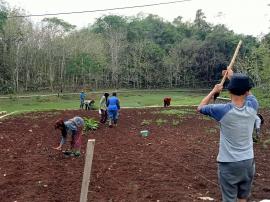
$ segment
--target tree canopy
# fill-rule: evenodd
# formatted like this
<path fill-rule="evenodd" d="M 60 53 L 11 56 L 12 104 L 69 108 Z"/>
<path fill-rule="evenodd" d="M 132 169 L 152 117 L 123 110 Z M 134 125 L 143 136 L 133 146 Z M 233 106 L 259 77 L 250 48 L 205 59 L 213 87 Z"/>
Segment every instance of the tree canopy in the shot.
<path fill-rule="evenodd" d="M 261 39 L 246 35 L 240 35 L 235 33 L 222 24 L 214 25 L 206 21 L 204 12 L 200 9 L 196 12 L 193 22 L 184 22 L 180 16 L 169 22 L 156 15 L 138 16 L 129 17 L 113 15 L 108 15 L 98 18 L 93 25 L 80 29 L 75 29 L 75 26 L 58 18 L 44 18 L 41 24 L 37 25 L 26 18 L 6 18 L 19 13 L 23 11 L 9 8 L 4 2 L 0 0 L 0 93 L 7 93 L 21 91 L 32 91 L 47 88 L 53 91 L 65 88 L 75 90 L 84 86 L 91 88 L 184 88 L 211 87 L 220 80 L 221 72 L 228 65 L 239 40 L 243 40 L 243 45 L 238 56 L 235 66 L 236 71 L 248 73 L 252 78 L 257 86 L 270 87 L 270 32 Z"/>

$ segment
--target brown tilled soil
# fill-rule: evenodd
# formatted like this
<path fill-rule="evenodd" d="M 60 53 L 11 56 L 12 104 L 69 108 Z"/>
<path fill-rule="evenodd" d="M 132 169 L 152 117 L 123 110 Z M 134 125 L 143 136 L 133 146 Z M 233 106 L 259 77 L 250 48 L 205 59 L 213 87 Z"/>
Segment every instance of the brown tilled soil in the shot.
<path fill-rule="evenodd" d="M 183 116 L 159 114 L 164 108 L 155 108 L 151 109 L 121 109 L 119 126 L 112 128 L 102 124 L 98 130 L 88 132 L 83 138 L 82 156 L 78 158 L 64 157 L 62 153 L 50 148 L 59 144 L 60 135 L 53 128 L 54 121 L 60 117 L 68 119 L 76 115 L 98 119 L 98 112 L 81 110 L 73 111 L 59 111 L 25 114 L 0 121 L 0 202 L 74 202 L 79 201 L 84 164 L 84 155 L 87 139 L 96 139 L 95 145 L 88 201 L 116 202 L 123 201 L 133 202 L 138 201 L 143 202 L 152 201 L 157 202 L 178 201 L 201 201 L 199 197 L 210 197 L 220 202 L 220 194 L 217 179 L 217 166 L 216 159 L 218 148 L 219 133 L 218 126 L 216 122 L 196 113 L 194 108 L 174 108 L 189 112 Z M 257 201 L 261 199 L 270 198 L 270 148 L 264 148 L 262 144 L 255 144 L 256 166 L 256 177 L 252 193 L 251 201 Z M 263 129 L 264 139 L 270 138 L 269 129 L 269 111 L 263 111 L 265 122 Z M 150 134 L 147 138 L 140 135 L 140 130 L 149 130 Z"/>

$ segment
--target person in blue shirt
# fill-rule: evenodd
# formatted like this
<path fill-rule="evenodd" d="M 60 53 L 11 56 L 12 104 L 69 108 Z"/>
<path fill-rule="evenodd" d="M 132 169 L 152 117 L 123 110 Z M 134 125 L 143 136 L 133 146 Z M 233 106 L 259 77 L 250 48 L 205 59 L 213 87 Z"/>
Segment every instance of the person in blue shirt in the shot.
<path fill-rule="evenodd" d="M 84 105 L 84 103 L 86 95 L 83 90 L 82 90 L 80 94 L 80 108 L 83 109 Z"/>
<path fill-rule="evenodd" d="M 73 118 L 68 120 L 69 121 L 63 121 L 63 119 L 60 119 L 56 121 L 54 127 L 56 128 L 54 129 L 59 129 L 61 132 L 61 139 L 60 143 L 58 147 L 52 147 L 57 150 L 61 150 L 63 145 L 66 143 L 68 134 L 69 135 L 71 135 L 71 145 L 70 151 L 64 153 L 73 156 L 80 156 L 80 154 L 81 142 L 84 124 L 84 120 L 80 117 L 77 116 Z"/>
<path fill-rule="evenodd" d="M 117 125 L 118 117 L 119 116 L 118 112 L 120 109 L 120 102 L 116 94 L 116 92 L 113 92 L 111 97 L 108 98 L 107 103 L 107 107 L 109 119 L 109 127 L 113 127 L 113 124 Z"/>
<path fill-rule="evenodd" d="M 251 187 L 255 172 L 255 168 L 252 133 L 253 134 L 255 121 L 257 117 L 258 103 L 254 95 L 251 94 L 250 90 L 252 85 L 249 79 L 246 75 L 235 73 L 229 69 L 227 74 L 230 81 L 227 87 L 231 98 L 231 102 L 226 104 L 209 104 L 215 94 L 221 92 L 223 87 L 221 84 L 217 84 L 212 90 L 201 102 L 197 110 L 201 113 L 209 116 L 215 119 L 220 124 L 220 137 L 219 152 L 217 157 L 218 165 L 218 177 L 222 195 L 222 201 L 225 202 L 234 202 L 232 201 L 246 202 L 251 192 Z"/>

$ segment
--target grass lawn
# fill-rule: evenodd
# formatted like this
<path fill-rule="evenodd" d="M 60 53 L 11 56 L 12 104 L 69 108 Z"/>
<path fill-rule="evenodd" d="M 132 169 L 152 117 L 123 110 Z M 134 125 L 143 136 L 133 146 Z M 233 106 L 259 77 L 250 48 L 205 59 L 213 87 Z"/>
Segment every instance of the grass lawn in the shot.
<path fill-rule="evenodd" d="M 60 98 L 54 96 L 52 97 L 44 97 L 24 98 L 20 98 L 4 99 L 0 100 L 0 111 L 4 111 L 11 112 L 15 111 L 19 112 L 26 111 L 44 111 L 54 109 L 76 109 L 75 105 L 76 106 L 75 100 L 70 99 L 66 99 Z"/>
<path fill-rule="evenodd" d="M 163 98 L 166 97 L 170 97 L 172 98 L 171 105 L 198 105 L 203 96 L 203 94 L 197 93 L 179 92 L 169 91 L 171 92 L 161 91 L 157 92 L 153 91 L 148 91 L 150 92 L 143 92 L 123 93 L 119 94 L 120 102 L 121 102 L 121 106 L 126 107 L 132 107 L 153 106 L 163 106 Z"/>
<path fill-rule="evenodd" d="M 120 102 L 121 107 L 132 107 L 155 106 L 162 106 L 164 97 L 168 96 L 172 98 L 171 105 L 198 105 L 203 96 L 203 93 L 194 93 L 174 91 L 133 91 L 131 92 L 119 92 L 118 95 Z M 28 98 L 20 98 L 12 97 L 5 99 L 0 99 L 0 111 L 6 111 L 9 113 L 15 111 L 19 112 L 26 111 L 42 111 L 56 109 L 79 109 L 79 95 L 65 95 L 58 97 L 54 95 L 45 97 L 39 96 Z M 87 99 L 95 99 L 95 106 L 98 107 L 100 96 L 101 98 L 102 93 L 96 93 L 87 92 Z"/>
<path fill-rule="evenodd" d="M 168 96 L 172 98 L 171 105 L 198 105 L 203 97 L 210 91 L 200 92 L 196 92 L 165 90 L 135 90 L 133 91 L 119 91 L 118 96 L 120 99 L 120 103 L 121 107 L 132 107 L 155 106 L 163 106 L 163 98 Z M 58 97 L 56 95 L 41 97 L 43 96 L 36 96 L 32 97 L 20 98 L 14 96 L 4 99 L 0 99 L 0 111 L 7 111 L 8 113 L 16 111 L 16 112 L 33 111 L 43 111 L 57 109 L 79 109 L 79 94 L 65 94 Z M 267 94 L 258 89 L 254 89 L 253 92 L 256 96 L 259 101 L 261 107 L 269 107 L 270 100 Z M 99 92 L 87 92 L 87 99 L 91 99 L 95 100 L 95 106 L 98 107 L 99 101 L 103 93 Z M 227 92 L 222 92 L 221 97 L 229 97 Z"/>

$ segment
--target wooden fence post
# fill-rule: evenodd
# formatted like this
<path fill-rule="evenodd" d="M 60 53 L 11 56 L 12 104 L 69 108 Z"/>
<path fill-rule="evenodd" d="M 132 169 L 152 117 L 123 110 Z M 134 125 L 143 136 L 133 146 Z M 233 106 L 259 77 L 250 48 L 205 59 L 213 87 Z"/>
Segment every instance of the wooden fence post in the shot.
<path fill-rule="evenodd" d="M 87 150 L 85 159 L 85 163 L 83 177 L 81 189 L 80 200 L 80 202 L 87 202 L 88 189 L 90 180 L 91 169 L 93 157 L 94 149 L 95 139 L 89 139 L 87 145 Z"/>

